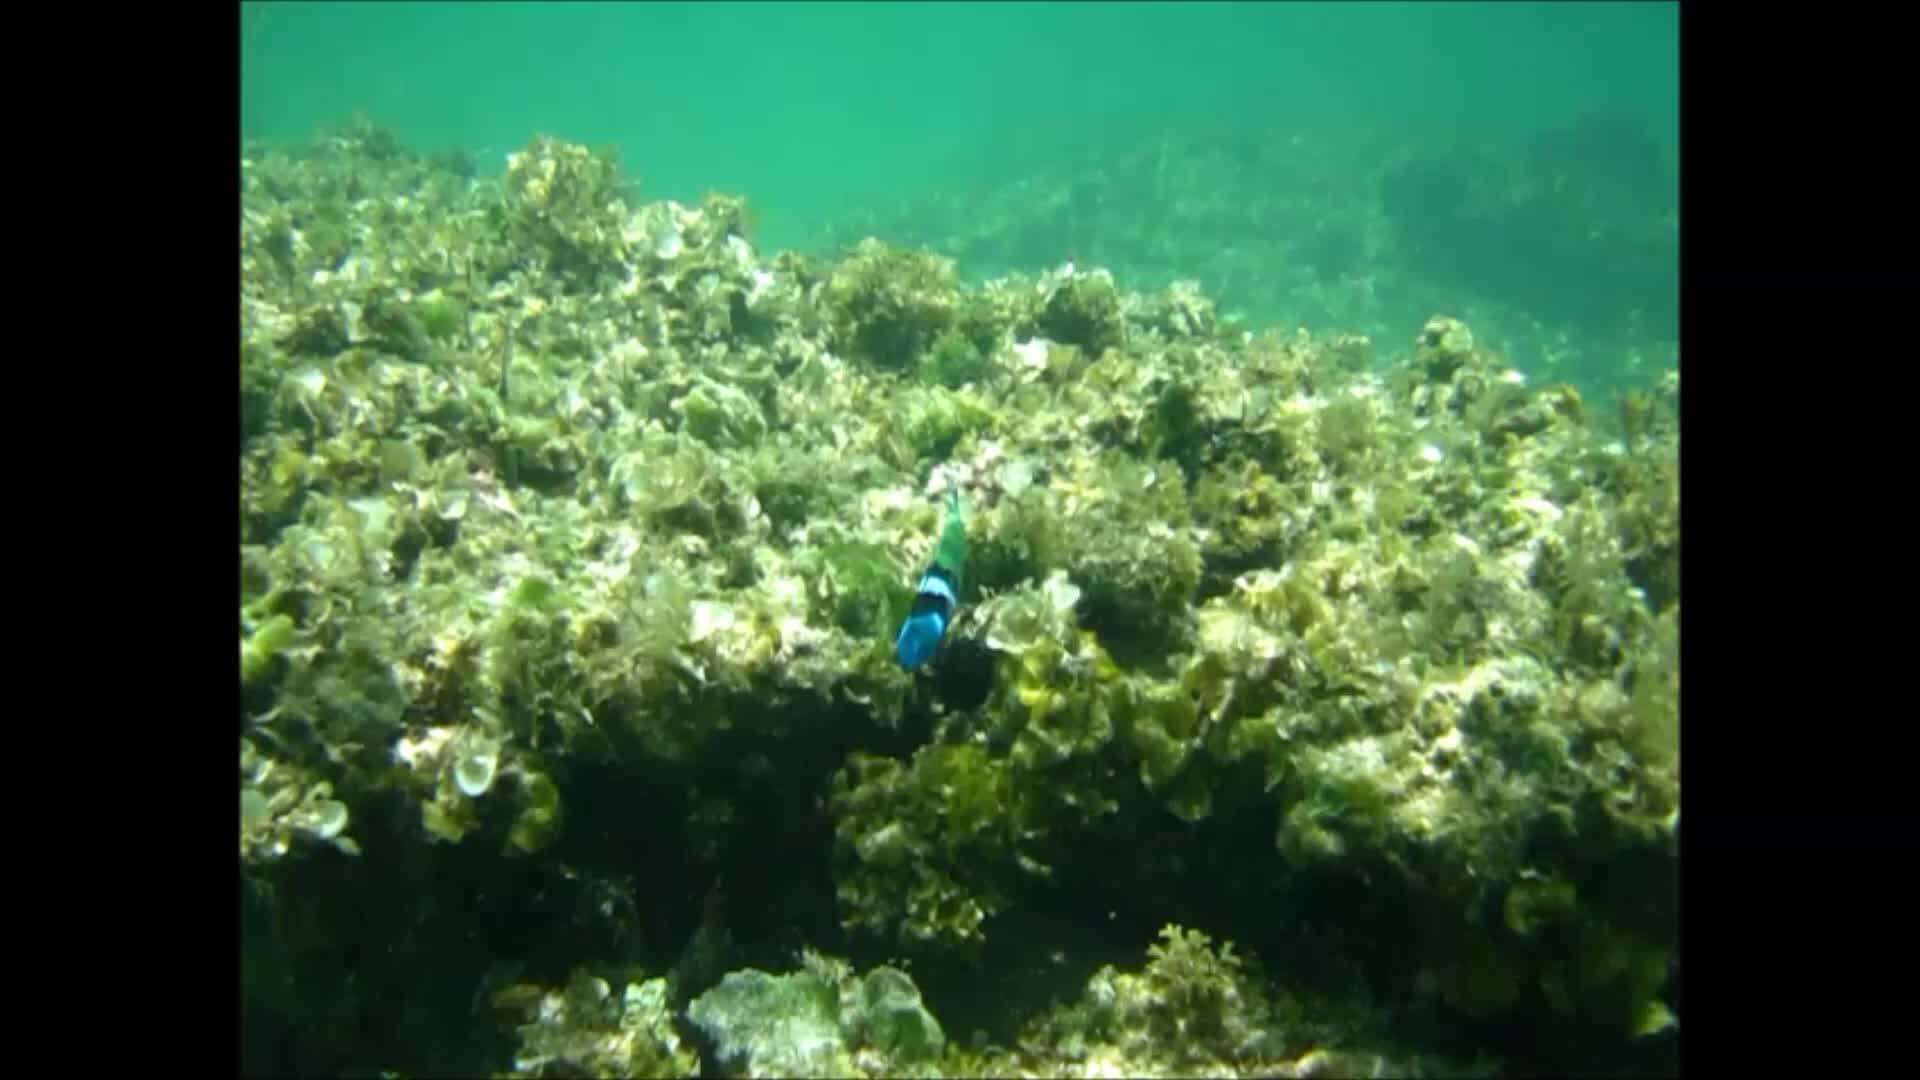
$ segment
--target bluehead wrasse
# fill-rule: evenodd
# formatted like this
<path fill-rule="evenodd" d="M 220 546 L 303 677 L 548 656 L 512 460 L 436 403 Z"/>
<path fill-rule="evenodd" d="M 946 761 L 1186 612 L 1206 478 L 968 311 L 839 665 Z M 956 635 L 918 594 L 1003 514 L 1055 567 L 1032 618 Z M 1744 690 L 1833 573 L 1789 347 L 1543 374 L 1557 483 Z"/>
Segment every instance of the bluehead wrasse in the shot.
<path fill-rule="evenodd" d="M 950 488 L 945 523 L 931 561 L 920 579 L 912 607 L 900 626 L 896 639 L 896 657 L 904 670 L 913 671 L 924 665 L 937 651 L 958 605 L 967 546 L 966 529 L 957 488 Z"/>

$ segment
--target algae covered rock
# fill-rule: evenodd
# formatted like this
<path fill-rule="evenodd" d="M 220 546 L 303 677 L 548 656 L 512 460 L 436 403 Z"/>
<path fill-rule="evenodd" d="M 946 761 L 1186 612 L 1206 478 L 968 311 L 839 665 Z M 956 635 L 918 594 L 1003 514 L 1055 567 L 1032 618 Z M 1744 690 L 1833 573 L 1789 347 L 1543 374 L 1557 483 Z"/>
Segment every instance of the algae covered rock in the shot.
<path fill-rule="evenodd" d="M 335 797 L 332 782 L 315 779 L 311 771 L 259 751 L 248 741 L 242 738 L 240 758 L 241 780 L 241 856 L 247 864 L 259 864 L 280 858 L 296 850 L 309 853 L 324 843 L 346 855 L 359 855 L 359 844 L 345 833 L 352 817 L 346 803 Z"/>
<path fill-rule="evenodd" d="M 687 1017 L 713 1041 L 721 1066 L 751 1076 L 826 1077 L 894 1072 L 937 1059 L 946 1045 L 940 1024 L 923 1005 L 918 989 L 904 972 L 888 967 L 878 967 L 859 979 L 844 962 L 809 954 L 804 970 L 777 976 L 751 969 L 731 973 L 689 1005 Z"/>
<path fill-rule="evenodd" d="M 843 925 L 868 932 L 889 934 L 913 948 L 972 948 L 982 942 L 982 923 L 1005 906 L 1005 876 L 1019 858 L 1022 812 L 1014 792 L 1015 777 L 1007 762 L 991 757 L 983 747 L 934 745 L 920 749 L 908 764 L 875 755 L 856 754 L 836 773 L 830 803 L 837 820 L 838 892 Z"/>
<path fill-rule="evenodd" d="M 564 989 L 537 993 L 530 1005 L 530 1018 L 519 1030 L 521 1046 L 513 1061 L 515 1076 L 684 1077 L 700 1074 L 700 1060 L 682 1042 L 674 1027 L 665 979 L 657 978 L 629 984 L 616 997 L 606 980 L 581 972 Z M 513 997 L 511 990 L 496 996 L 496 1003 Z"/>
<path fill-rule="evenodd" d="M 905 369 L 918 362 L 940 334 L 953 324 L 958 288 L 952 261 L 932 254 L 897 250 L 871 239 L 859 244 L 828 281 L 826 290 L 835 346 L 860 362 L 882 369 Z"/>
<path fill-rule="evenodd" d="M 1263 974 L 1228 942 L 1217 943 L 1200 931 L 1167 924 L 1147 951 L 1147 963 L 1136 971 L 1105 964 L 1090 976 L 1078 998 L 1036 1017 L 1020 1034 L 1018 1064 L 1004 1060 L 983 1062 L 982 1073 L 1054 1076 L 1356 1076 L 1425 1075 L 1420 1061 L 1389 1059 L 1374 1047 L 1358 1045 L 1353 1033 L 1368 1026 L 1363 1015 L 1303 999 Z M 1448 1075 L 1462 1071 L 1449 1062 L 1441 1068 Z"/>
<path fill-rule="evenodd" d="M 810 971 L 776 976 L 754 969 L 726 974 L 719 985 L 696 998 L 687 1009 L 688 1017 L 714 1042 L 720 1064 L 751 1075 L 825 1077 L 848 1075 L 853 1066 L 839 1020 L 837 991 Z"/>
<path fill-rule="evenodd" d="M 584 982 L 550 1000 L 527 1071 L 620 1074 L 691 1070 L 667 1035 L 706 1032 L 719 1070 L 753 1074 L 1374 1071 L 1262 1018 L 1240 955 L 1184 932 L 1157 945 L 1147 971 L 1089 983 L 1088 1028 L 1032 1064 L 988 1066 L 947 1044 L 920 987 L 968 1029 L 1017 1030 L 1043 1002 L 996 997 L 1009 955 L 1056 967 L 1068 995 L 1105 958 L 1033 922 L 1137 929 L 1217 912 L 1207 929 L 1295 972 L 1366 970 L 1371 992 L 1424 998 L 1434 1028 L 1530 1029 L 1574 1062 L 1662 1024 L 1677 962 L 1678 556 L 1677 383 L 1612 415 L 1562 385 L 1535 391 L 1486 342 L 1504 335 L 1437 316 L 1377 375 L 1349 337 L 1241 331 L 1193 287 L 1143 301 L 1095 267 L 963 287 L 945 260 L 868 243 L 831 264 L 755 254 L 738 200 L 634 208 L 610 159 L 544 139 L 518 153 L 500 178 L 417 184 L 422 167 L 367 136 L 303 159 L 267 154 L 243 170 L 242 855 L 286 947 L 263 962 L 307 995 L 356 963 L 369 1016 L 404 988 L 425 1015 L 463 1015 L 468 1002 L 418 972 L 500 962 L 555 973 L 589 961 L 664 966 L 685 940 L 684 895 L 722 883 L 781 897 L 778 924 L 721 910 L 712 922 L 765 954 L 843 932 L 900 959 L 862 975 L 820 960 L 793 974 L 738 972 L 671 1016 L 645 981 Z M 968 500 L 972 555 L 948 657 L 974 660 L 923 676 L 901 672 L 889 645 L 938 526 L 938 493 L 951 480 Z M 314 1036 L 302 1072 L 370 1059 L 405 1073 L 468 1075 L 499 1065 L 456 1033 L 364 1027 Z M 312 1015 L 248 994 L 255 1042 Z"/>
<path fill-rule="evenodd" d="M 543 136 L 509 156 L 502 207 L 513 236 L 530 250 L 539 251 L 562 278 L 587 283 L 600 274 L 617 271 L 627 257 L 625 186 L 619 165 L 610 153 L 597 153 L 579 145 Z"/>
<path fill-rule="evenodd" d="M 860 982 L 856 1028 L 863 1041 L 894 1060 L 910 1063 L 924 1062 L 938 1057 L 945 1046 L 944 1034 L 938 1021 L 925 1007 L 918 989 L 905 973 L 889 966 L 872 969 Z"/>
<path fill-rule="evenodd" d="M 1049 289 L 1046 302 L 1038 317 L 1035 329 L 1040 337 L 1082 349 L 1090 358 L 1098 358 L 1106 349 L 1122 345 L 1124 338 L 1124 324 L 1121 311 L 1121 296 L 1110 273 L 1103 270 L 1080 272 L 1068 269 L 1051 276 L 1042 286 Z"/>

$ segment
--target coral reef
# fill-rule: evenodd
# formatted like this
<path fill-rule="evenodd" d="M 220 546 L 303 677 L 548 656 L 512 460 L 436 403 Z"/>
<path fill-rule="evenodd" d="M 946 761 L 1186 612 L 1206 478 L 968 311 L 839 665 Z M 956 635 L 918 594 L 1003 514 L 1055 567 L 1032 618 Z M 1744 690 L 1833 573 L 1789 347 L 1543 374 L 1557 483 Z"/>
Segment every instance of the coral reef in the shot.
<path fill-rule="evenodd" d="M 255 896 L 246 923 L 249 1071 L 402 1070 L 689 1076 L 703 1061 L 737 1073 L 1386 1074 L 1430 1054 L 1549 1069 L 1670 1044 L 1677 935 L 1679 513 L 1677 375 L 1623 406 L 1625 437 L 1599 428 L 1572 386 L 1532 384 L 1456 319 L 1436 315 L 1375 371 L 1370 340 L 1229 329 L 1190 283 L 1144 296 L 1085 266 L 964 286 L 942 258 L 866 242 L 831 264 L 753 250 L 739 200 L 636 204 L 610 158 L 545 137 L 515 154 L 502 181 L 467 181 L 358 127 L 300 153 L 252 151 L 242 161 L 242 864 Z M 1060 949 L 1065 970 L 1095 972 L 1097 956 L 1020 935 L 1038 911 L 1136 948 L 1170 922 L 1141 974 L 1095 973 L 1081 1002 L 1042 1016 L 983 998 L 982 982 Z M 935 536 L 948 483 L 966 492 L 971 558 L 957 620 L 929 674 L 902 673 L 889 644 Z M 501 984 L 521 1038 L 517 1059 L 466 998 Z M 311 996 L 327 997 L 324 1026 L 291 1019 Z M 1367 1001 L 1406 1005 L 1391 1033 Z M 429 963 L 467 988 L 418 985 Z M 988 1033 L 951 1040 L 937 1015 Z"/>

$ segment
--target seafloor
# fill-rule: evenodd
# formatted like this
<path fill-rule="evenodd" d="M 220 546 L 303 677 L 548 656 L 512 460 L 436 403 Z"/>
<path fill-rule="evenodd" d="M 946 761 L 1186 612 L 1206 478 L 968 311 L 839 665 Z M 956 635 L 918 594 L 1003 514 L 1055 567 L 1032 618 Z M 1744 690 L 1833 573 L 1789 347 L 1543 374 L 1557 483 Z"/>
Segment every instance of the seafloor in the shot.
<path fill-rule="evenodd" d="M 1674 1071 L 1678 1019 L 1678 374 L 1655 369 L 1613 402 L 1513 366 L 1446 312 L 1384 336 L 1225 325 L 1198 285 L 1147 290 L 1088 262 L 969 284 L 945 257 L 861 240 L 832 258 L 758 252 L 743 201 L 643 202 L 609 156 L 543 137 L 485 180 L 460 156 L 422 157 L 362 123 L 296 148 L 249 147 L 242 156 L 241 461 L 242 1069 L 252 1074 L 1419 1075 Z M 940 526 L 948 486 L 962 493 L 969 542 L 957 625 L 927 671 L 901 671 L 891 641 Z"/>

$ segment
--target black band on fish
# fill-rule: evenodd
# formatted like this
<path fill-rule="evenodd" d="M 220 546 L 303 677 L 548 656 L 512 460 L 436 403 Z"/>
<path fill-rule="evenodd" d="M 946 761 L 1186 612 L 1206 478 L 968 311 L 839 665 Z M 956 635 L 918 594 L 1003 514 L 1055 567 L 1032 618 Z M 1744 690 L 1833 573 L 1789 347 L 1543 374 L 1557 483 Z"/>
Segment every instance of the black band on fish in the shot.
<path fill-rule="evenodd" d="M 951 574 L 937 565 L 928 569 L 921 579 L 910 615 L 936 611 L 944 616 L 950 614 L 957 602 Z"/>

